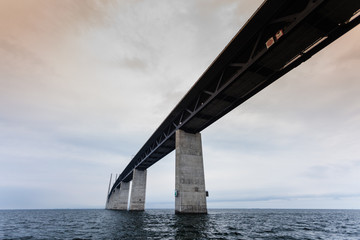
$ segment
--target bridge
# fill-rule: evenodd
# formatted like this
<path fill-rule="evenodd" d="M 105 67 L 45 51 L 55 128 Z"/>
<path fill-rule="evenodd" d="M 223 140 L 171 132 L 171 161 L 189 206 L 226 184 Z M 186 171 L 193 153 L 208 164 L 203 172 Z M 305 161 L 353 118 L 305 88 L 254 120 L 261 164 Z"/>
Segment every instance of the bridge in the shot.
<path fill-rule="evenodd" d="M 359 24 L 360 1 L 356 0 L 268 0 L 263 3 L 212 63 L 141 148 L 122 172 L 116 179 L 113 185 L 109 184 L 109 188 L 106 205 L 106 209 L 128 210 L 144 210 L 145 201 L 147 169 L 176 148 L 175 187 L 175 213 L 207 213 L 206 195 L 200 132 L 288 72 L 295 68 L 325 47 Z M 130 201 L 128 205 L 130 182 L 132 182 Z"/>

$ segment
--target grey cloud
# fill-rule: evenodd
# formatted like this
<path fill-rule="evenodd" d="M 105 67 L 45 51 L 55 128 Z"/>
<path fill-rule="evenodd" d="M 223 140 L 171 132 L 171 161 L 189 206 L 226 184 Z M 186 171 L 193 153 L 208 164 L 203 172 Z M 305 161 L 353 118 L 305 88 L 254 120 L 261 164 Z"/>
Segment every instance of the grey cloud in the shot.
<path fill-rule="evenodd" d="M 15 79 L 23 74 L 35 76 L 41 76 L 45 74 L 55 74 L 51 67 L 45 62 L 41 58 L 38 54 L 31 50 L 27 47 L 25 47 L 18 43 L 12 41 L 8 39 L 0 39 L 0 67 L 1 71 L 0 75 L 1 77 L 0 81 L 5 81 L 7 78 L 7 76 L 11 76 L 13 80 L 17 80 Z M 13 73 L 13 69 L 17 69 L 17 71 Z M 31 68 L 31 72 L 27 71 Z"/>
<path fill-rule="evenodd" d="M 127 58 L 120 60 L 120 67 L 129 68 L 135 70 L 142 70 L 142 71 L 146 70 L 148 66 L 146 61 L 143 60 L 139 58 L 135 58 L 136 57 L 132 58 Z"/>
<path fill-rule="evenodd" d="M 303 175 L 307 178 L 320 179 L 324 179 L 328 178 L 331 179 L 335 179 L 352 173 L 357 170 L 360 170 L 360 167 L 359 160 L 355 160 L 343 159 L 344 160 L 339 160 L 339 163 L 335 164 L 318 165 L 312 166 L 309 168 L 307 170 Z"/>
<path fill-rule="evenodd" d="M 114 7 L 120 3 L 116 1 L 99 1 L 93 0 L 83 1 L 55 0 L 51 1 L 41 0 L 30 0 L 25 2 L 17 0 L 4 0 L 0 2 L 0 11 L 1 15 L 0 19 L 4 20 L 2 24 L 0 24 L 0 29 L 11 28 L 24 30 L 29 33 L 31 32 L 40 33 L 45 30 L 49 31 L 50 30 L 55 33 L 66 28 L 72 28 L 85 23 L 87 27 L 103 23 L 107 19 L 108 15 L 106 13 L 107 9 Z"/>
<path fill-rule="evenodd" d="M 360 193 L 348 194 L 330 193 L 328 194 L 317 194 L 295 195 L 274 195 L 255 197 L 249 197 L 226 199 L 222 199 L 220 198 L 211 200 L 208 202 L 244 202 L 271 201 L 276 200 L 289 201 L 293 201 L 302 199 L 326 199 L 330 198 L 335 199 L 360 198 Z"/>

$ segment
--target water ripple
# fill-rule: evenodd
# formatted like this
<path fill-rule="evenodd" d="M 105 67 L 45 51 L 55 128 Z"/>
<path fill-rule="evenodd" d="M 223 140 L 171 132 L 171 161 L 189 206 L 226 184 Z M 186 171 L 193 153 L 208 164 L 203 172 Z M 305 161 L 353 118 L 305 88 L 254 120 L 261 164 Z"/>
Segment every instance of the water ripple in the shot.
<path fill-rule="evenodd" d="M 244 240 L 257 239 L 275 239 L 297 240 L 328 239 L 351 240 L 360 239 L 360 210 L 210 210 L 208 215 L 175 215 L 173 210 L 148 210 L 144 212 L 136 212 L 101 210 L 0 210 L 0 239 L 32 240 L 59 239 L 81 240 L 90 239 L 170 239 L 240 239 Z"/>

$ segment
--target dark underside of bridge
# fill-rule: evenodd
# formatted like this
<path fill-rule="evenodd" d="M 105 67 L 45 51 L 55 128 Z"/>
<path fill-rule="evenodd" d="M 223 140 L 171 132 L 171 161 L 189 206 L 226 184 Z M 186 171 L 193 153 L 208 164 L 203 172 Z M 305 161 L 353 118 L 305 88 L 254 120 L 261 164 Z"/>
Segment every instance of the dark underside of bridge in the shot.
<path fill-rule="evenodd" d="M 308 59 L 313 55 L 354 27 L 359 23 L 358 10 L 360 6 L 360 0 L 295 0 L 269 0 L 264 2 L 249 20 L 213 62 L 133 158 L 112 187 L 118 187 L 121 181 L 127 182 L 132 180 L 132 173 L 134 169 L 145 170 L 175 149 L 175 131 L 180 129 L 190 133 L 196 133 L 201 131 L 232 110 L 282 76 Z"/>

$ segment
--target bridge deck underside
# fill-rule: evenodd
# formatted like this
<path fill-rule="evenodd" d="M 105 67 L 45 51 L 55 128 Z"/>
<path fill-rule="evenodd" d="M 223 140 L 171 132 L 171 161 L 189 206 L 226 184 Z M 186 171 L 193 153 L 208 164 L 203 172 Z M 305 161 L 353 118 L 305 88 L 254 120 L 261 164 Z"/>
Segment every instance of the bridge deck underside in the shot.
<path fill-rule="evenodd" d="M 113 186 L 118 186 L 121 181 L 131 181 L 133 169 L 146 169 L 175 149 L 175 130 L 180 129 L 190 133 L 195 133 L 201 131 L 289 71 L 308 59 L 323 48 L 354 27 L 359 23 L 359 17 L 353 15 L 360 9 L 360 1 L 345 0 L 341 1 L 335 0 L 322 1 L 304 0 L 293 1 L 289 0 L 272 0 L 263 2 L 263 4 L 214 61 L 135 156 L 121 174 Z"/>

